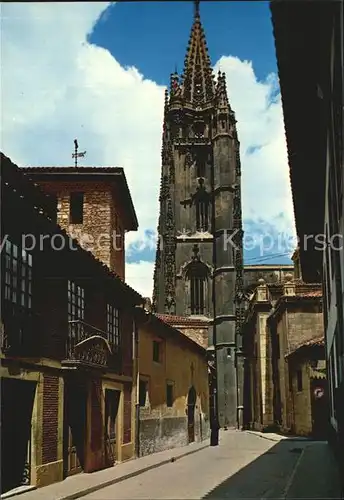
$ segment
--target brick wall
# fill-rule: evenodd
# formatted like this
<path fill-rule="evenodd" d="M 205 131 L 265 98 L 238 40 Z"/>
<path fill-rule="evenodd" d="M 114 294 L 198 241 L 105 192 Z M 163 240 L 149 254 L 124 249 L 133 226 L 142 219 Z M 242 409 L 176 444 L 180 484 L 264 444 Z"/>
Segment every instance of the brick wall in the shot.
<path fill-rule="evenodd" d="M 131 408 L 132 404 L 131 399 L 132 384 L 130 383 L 125 383 L 124 386 L 124 408 L 123 431 L 123 444 L 129 443 L 131 440 Z"/>
<path fill-rule="evenodd" d="M 44 374 L 43 383 L 43 433 L 42 456 L 42 464 L 53 462 L 57 460 L 58 430 L 58 404 L 59 380 L 58 376 Z"/>
<path fill-rule="evenodd" d="M 114 250 L 113 236 L 117 226 L 117 233 L 122 226 L 119 214 L 120 210 L 116 207 L 111 187 L 106 182 L 71 183 L 54 181 L 56 182 L 40 182 L 43 189 L 56 195 L 58 199 L 58 223 L 72 235 L 74 236 L 101 261 L 117 273 L 124 279 L 124 233 L 122 230 L 122 237 L 116 239 L 118 247 L 121 247 L 119 251 Z M 69 223 L 70 200 L 70 192 L 79 191 L 84 192 L 84 209 L 83 224 L 74 225 Z"/>

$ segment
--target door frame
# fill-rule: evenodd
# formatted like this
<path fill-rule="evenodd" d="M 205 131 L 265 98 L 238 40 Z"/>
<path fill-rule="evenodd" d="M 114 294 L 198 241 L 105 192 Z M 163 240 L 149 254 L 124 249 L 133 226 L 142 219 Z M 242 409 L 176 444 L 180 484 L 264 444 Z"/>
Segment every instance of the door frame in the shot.
<path fill-rule="evenodd" d="M 116 436 L 115 451 L 114 455 L 116 459 L 115 463 L 122 461 L 122 454 L 123 432 L 123 426 L 124 410 L 123 406 L 124 402 L 123 389 L 123 384 L 115 381 L 103 380 L 102 383 L 102 406 L 103 424 L 105 429 L 106 424 L 105 419 L 106 418 L 105 413 L 105 398 L 106 390 L 114 390 L 119 392 L 119 401 L 115 427 Z M 135 417 L 135 412 L 132 411 L 132 422 Z M 132 424 L 132 430 L 135 428 Z"/>
<path fill-rule="evenodd" d="M 70 441 L 72 437 L 70 424 L 68 416 L 68 404 L 69 406 L 68 397 L 69 397 L 68 392 L 69 388 L 77 389 L 78 385 L 84 391 L 85 401 L 85 413 L 83 443 L 83 459 L 84 465 L 86 460 L 88 427 L 88 420 L 89 383 L 88 379 L 84 377 L 78 377 L 73 374 L 64 378 L 64 396 L 63 429 L 63 477 L 66 478 L 81 473 L 84 469 L 78 456 L 76 456 L 80 466 L 74 471 L 69 471 L 69 461 L 70 457 L 69 455 Z"/>

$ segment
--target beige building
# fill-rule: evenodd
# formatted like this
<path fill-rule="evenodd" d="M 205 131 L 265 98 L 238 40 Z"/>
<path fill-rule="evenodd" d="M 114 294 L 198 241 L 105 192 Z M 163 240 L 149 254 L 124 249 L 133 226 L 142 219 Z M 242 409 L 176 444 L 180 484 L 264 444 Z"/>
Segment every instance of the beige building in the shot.
<path fill-rule="evenodd" d="M 155 315 L 148 312 L 143 312 L 139 324 L 138 369 L 137 367 L 139 413 L 138 417 L 139 455 L 141 456 L 203 440 L 209 436 L 209 409 L 208 370 L 205 347 L 201 345 L 181 331 L 168 324 Z"/>
<path fill-rule="evenodd" d="M 246 404 L 245 426 L 258 431 L 277 429 L 285 433 L 321 436 L 321 429 L 326 429 L 326 378 L 324 370 L 323 325 L 322 310 L 322 293 L 320 284 L 303 284 L 300 278 L 292 279 L 292 275 L 287 275 L 285 283 L 275 284 L 266 284 L 262 278 L 250 301 L 244 332 L 247 356 L 245 384 Z"/>

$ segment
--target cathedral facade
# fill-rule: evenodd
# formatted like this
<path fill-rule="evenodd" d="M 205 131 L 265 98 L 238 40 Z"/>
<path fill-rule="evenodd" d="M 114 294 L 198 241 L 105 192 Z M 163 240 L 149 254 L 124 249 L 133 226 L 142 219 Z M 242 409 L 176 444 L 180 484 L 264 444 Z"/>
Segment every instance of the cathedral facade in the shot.
<path fill-rule="evenodd" d="M 225 74 L 220 72 L 216 79 L 212 69 L 199 12 L 199 2 L 195 2 L 195 13 L 182 76 L 175 73 L 171 75 L 170 90 L 165 93 L 165 102 L 162 147 L 162 166 L 160 196 L 159 234 L 154 277 L 153 306 L 155 312 L 163 314 L 207 318 L 209 325 L 209 352 L 214 352 L 217 382 L 214 387 L 214 407 L 221 427 L 241 426 L 243 382 L 241 327 L 243 312 L 243 278 L 241 192 L 240 181 L 241 175 L 239 145 L 235 116 L 228 99 Z"/>

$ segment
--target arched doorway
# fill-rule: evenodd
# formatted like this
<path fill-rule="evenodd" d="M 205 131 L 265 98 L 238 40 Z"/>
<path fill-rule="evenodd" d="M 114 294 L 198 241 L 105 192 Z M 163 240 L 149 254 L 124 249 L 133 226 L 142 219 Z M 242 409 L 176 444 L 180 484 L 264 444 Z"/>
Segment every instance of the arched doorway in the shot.
<path fill-rule="evenodd" d="M 197 395 L 194 386 L 191 386 L 188 393 L 187 406 L 188 428 L 188 437 L 189 443 L 194 442 L 195 440 L 195 410 Z"/>

